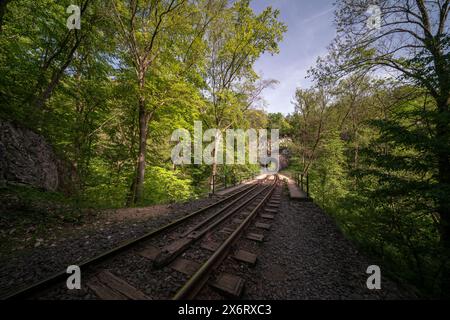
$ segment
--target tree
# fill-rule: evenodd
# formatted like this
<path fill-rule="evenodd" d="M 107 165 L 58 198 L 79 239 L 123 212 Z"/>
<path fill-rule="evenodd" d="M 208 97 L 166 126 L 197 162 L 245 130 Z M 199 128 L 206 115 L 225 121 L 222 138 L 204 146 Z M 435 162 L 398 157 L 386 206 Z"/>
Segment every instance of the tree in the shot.
<path fill-rule="evenodd" d="M 436 182 L 434 195 L 435 209 L 440 218 L 441 242 L 450 257 L 450 202 L 448 198 L 450 191 L 450 112 L 449 108 L 450 90 L 450 49 L 449 22 L 448 16 L 450 7 L 450 1 L 446 0 L 425 1 L 421 0 L 406 0 L 401 2 L 392 0 L 379 0 L 378 5 L 382 15 L 381 28 L 371 27 L 367 19 L 378 19 L 370 16 L 369 6 L 373 4 L 372 1 L 357 1 L 345 0 L 337 3 L 336 18 L 338 29 L 338 35 L 330 48 L 330 53 L 327 58 L 318 60 L 319 66 L 312 72 L 321 82 L 362 70 L 374 70 L 382 68 L 394 71 L 400 79 L 408 83 L 415 84 L 424 89 L 434 100 L 435 108 L 430 115 L 429 121 L 432 132 L 432 141 L 429 146 L 435 158 L 428 165 L 437 170 L 432 170 Z M 450 266 L 444 271 L 445 287 L 450 288 Z"/>
<path fill-rule="evenodd" d="M 310 168 L 314 162 L 321 146 L 326 129 L 328 112 L 327 114 L 327 109 L 329 105 L 329 98 L 327 92 L 322 88 L 317 89 L 313 88 L 308 90 L 297 89 L 295 96 L 295 115 L 297 119 L 297 129 L 294 136 L 299 143 L 299 148 L 302 170 L 304 175 L 308 174 Z"/>
<path fill-rule="evenodd" d="M 6 12 L 7 7 L 8 3 L 12 0 L 3 0 L 0 4 L 0 33 L 2 30 L 2 28 L 4 16 Z"/>
<path fill-rule="evenodd" d="M 288 122 L 285 118 L 282 113 L 270 113 L 269 112 L 268 117 L 269 122 L 267 128 L 269 130 L 273 129 L 277 129 L 280 130 L 280 135 L 282 138 L 287 137 L 290 133 L 290 126 Z"/>
<path fill-rule="evenodd" d="M 22 109 L 22 114 L 14 114 L 13 117 L 31 127 L 42 127 L 41 115 L 49 111 L 47 103 L 54 93 L 63 78 L 69 74 L 70 68 L 78 52 L 83 46 L 97 48 L 98 40 L 107 33 L 102 13 L 104 8 L 101 3 L 95 0 L 84 0 L 79 2 L 80 10 L 83 21 L 83 27 L 79 30 L 75 29 L 69 30 L 66 25 L 66 8 L 72 3 L 68 1 L 56 2 L 45 0 L 33 1 L 21 0 L 8 3 L 8 14 L 5 16 L 2 33 L 0 34 L 1 50 L 0 54 L 5 62 L 1 70 L 2 76 L 0 87 L 4 99 L 8 101 L 8 105 L 3 102 L 7 108 L 13 109 L 17 103 Z"/>
<path fill-rule="evenodd" d="M 439 217 L 436 213 L 436 182 L 434 176 L 437 168 L 429 165 L 433 162 L 434 136 L 430 129 L 428 118 L 435 105 L 428 95 L 414 87 L 401 87 L 379 88 L 376 94 L 377 101 L 381 101 L 379 117 L 368 118 L 368 122 L 373 133 L 368 145 L 361 150 L 361 159 L 360 168 L 354 173 L 358 178 L 359 195 L 364 199 L 370 199 L 371 204 L 379 215 L 378 219 L 372 212 L 368 214 L 368 219 L 385 226 L 379 232 L 394 249 L 404 253 L 404 259 L 415 273 L 414 282 L 425 291 L 441 294 L 447 289 L 436 281 L 440 276 L 441 271 L 445 266 L 447 258 L 439 244 Z"/>
<path fill-rule="evenodd" d="M 184 0 L 134 0 L 129 2 L 113 1 L 113 7 L 114 17 L 119 26 L 119 33 L 121 40 L 121 52 L 124 65 L 131 65 L 134 72 L 137 86 L 137 100 L 139 116 L 139 136 L 138 141 L 139 149 L 137 157 L 136 175 L 131 188 L 132 198 L 132 203 L 137 204 L 143 197 L 146 161 L 148 130 L 149 123 L 154 115 L 157 105 L 150 103 L 150 97 L 155 94 L 148 83 L 150 78 L 155 75 L 157 66 L 163 64 L 164 59 L 173 60 L 177 58 L 184 57 L 194 41 L 188 42 L 184 51 L 181 47 L 186 44 L 186 40 L 181 41 L 179 37 L 181 33 L 185 38 L 190 39 L 190 34 L 194 34 L 194 40 L 198 35 L 188 29 L 197 21 L 186 21 L 186 17 L 192 16 L 192 11 L 188 2 Z"/>
<path fill-rule="evenodd" d="M 372 97 L 376 91 L 375 86 L 382 86 L 383 81 L 376 81 L 372 79 L 366 74 L 355 74 L 338 82 L 332 90 L 332 94 L 336 100 L 333 110 L 336 123 L 336 128 L 341 134 L 342 139 L 346 141 L 352 159 L 349 163 L 349 170 L 358 170 L 359 166 L 359 151 L 367 145 L 368 136 L 364 134 L 368 127 L 367 120 L 378 115 L 378 108 L 374 107 L 375 103 Z M 356 188 L 356 180 L 354 185 Z"/>
<path fill-rule="evenodd" d="M 221 15 L 211 24 L 210 29 L 206 36 L 206 40 L 209 50 L 207 58 L 206 80 L 207 84 L 207 98 L 211 104 L 205 111 L 204 121 L 208 128 L 213 128 L 224 131 L 236 124 L 238 119 L 242 119 L 246 111 L 254 105 L 262 91 L 273 84 L 274 80 L 264 81 L 257 81 L 258 77 L 252 68 L 256 61 L 263 53 L 268 52 L 273 54 L 278 52 L 278 42 L 282 40 L 282 35 L 286 30 L 286 26 L 277 20 L 280 11 L 268 7 L 260 15 L 256 15 L 250 7 L 250 0 L 241 0 L 233 3 L 232 7 L 224 9 Z M 214 149 L 211 179 L 211 189 L 213 178 L 217 172 L 217 158 L 218 146 Z"/>
<path fill-rule="evenodd" d="M 46 43 L 45 54 L 43 55 L 40 73 L 44 75 L 51 70 L 51 75 L 49 80 L 41 78 L 38 80 L 38 84 L 42 87 L 38 89 L 38 93 L 34 98 L 33 102 L 37 108 L 42 109 L 47 101 L 51 96 L 59 83 L 65 72 L 72 62 L 76 53 L 80 46 L 88 37 L 88 35 L 93 35 L 92 24 L 92 20 L 90 22 L 83 26 L 83 32 L 76 29 L 68 30 L 64 27 L 65 32 L 61 34 L 57 34 L 58 38 L 56 40 L 58 45 L 53 45 L 55 39 L 53 39 L 51 35 Z M 89 6 L 92 5 L 93 0 L 84 0 L 80 7 L 80 14 L 88 21 L 84 15 Z M 95 19 L 99 18 L 95 15 L 90 17 L 90 19 Z M 54 32 L 54 30 L 49 30 L 50 32 Z M 43 81 L 44 85 L 41 84 Z"/>

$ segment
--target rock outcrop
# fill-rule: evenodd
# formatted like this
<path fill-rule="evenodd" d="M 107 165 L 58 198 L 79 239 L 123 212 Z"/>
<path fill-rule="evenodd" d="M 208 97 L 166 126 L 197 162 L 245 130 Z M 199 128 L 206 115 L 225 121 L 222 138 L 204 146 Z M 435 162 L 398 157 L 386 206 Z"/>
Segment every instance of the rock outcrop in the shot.
<path fill-rule="evenodd" d="M 60 180 L 58 172 L 58 166 L 59 162 L 50 144 L 40 135 L 28 129 L 19 127 L 9 122 L 0 119 L 0 180 L 15 183 L 23 184 L 50 191 L 57 191 L 60 185 Z"/>

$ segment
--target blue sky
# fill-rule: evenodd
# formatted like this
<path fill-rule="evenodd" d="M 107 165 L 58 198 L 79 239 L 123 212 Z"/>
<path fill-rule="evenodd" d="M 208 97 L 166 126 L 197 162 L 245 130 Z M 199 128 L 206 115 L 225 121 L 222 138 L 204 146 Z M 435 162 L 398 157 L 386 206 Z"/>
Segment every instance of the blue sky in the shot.
<path fill-rule="evenodd" d="M 293 112 L 294 108 L 291 102 L 295 92 L 296 87 L 306 88 L 310 86 L 310 81 L 305 79 L 308 69 L 313 66 L 318 56 L 326 54 L 326 48 L 335 36 L 335 28 L 333 24 L 333 0 L 252 0 L 252 6 L 258 14 L 269 5 L 280 10 L 280 19 L 287 25 L 288 29 L 280 46 L 280 54 L 273 56 L 267 54 L 263 55 L 256 63 L 255 70 L 266 79 L 275 79 L 280 82 L 276 88 L 263 91 L 263 97 L 267 103 L 267 112 L 281 112 L 285 114 Z"/>

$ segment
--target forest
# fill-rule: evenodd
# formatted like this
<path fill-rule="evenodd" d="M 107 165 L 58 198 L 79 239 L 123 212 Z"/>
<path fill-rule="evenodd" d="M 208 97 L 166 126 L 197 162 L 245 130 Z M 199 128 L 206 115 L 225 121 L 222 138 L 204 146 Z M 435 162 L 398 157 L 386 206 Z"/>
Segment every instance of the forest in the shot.
<path fill-rule="evenodd" d="M 195 121 L 201 121 L 204 129 L 217 128 L 221 131 L 254 128 L 279 129 L 283 148 L 289 150 L 289 166 L 283 173 L 292 176 L 309 175 L 311 198 L 335 220 L 342 232 L 366 254 L 377 259 L 389 272 L 389 276 L 425 297 L 448 297 L 450 293 L 450 71 L 449 0 L 421 1 L 377 0 L 383 14 L 381 27 L 366 28 L 368 1 L 337 0 L 335 7 L 336 38 L 308 72 L 312 86 L 291 92 L 295 111 L 289 114 L 267 112 L 261 94 L 265 90 L 276 90 L 278 80 L 265 78 L 254 70 L 255 62 L 264 54 L 276 55 L 288 27 L 279 17 L 280 12 L 270 6 L 257 15 L 248 0 L 78 0 L 3 0 L 0 5 L 0 120 L 31 130 L 46 139 L 65 169 L 57 190 L 47 191 L 10 183 L 1 183 L 2 202 L 12 195 L 25 199 L 19 212 L 37 210 L 32 201 L 63 202 L 71 208 L 64 219 L 77 220 L 85 208 L 99 209 L 146 206 L 185 201 L 206 196 L 211 190 L 211 181 L 232 185 L 256 175 L 260 169 L 257 165 L 175 165 L 171 162 L 172 132 L 180 127 L 193 132 Z M 81 16 L 81 28 L 68 28 L 68 6 L 79 5 Z M 13 218 L 2 216 L 0 222 L 1 228 L 11 225 Z"/>

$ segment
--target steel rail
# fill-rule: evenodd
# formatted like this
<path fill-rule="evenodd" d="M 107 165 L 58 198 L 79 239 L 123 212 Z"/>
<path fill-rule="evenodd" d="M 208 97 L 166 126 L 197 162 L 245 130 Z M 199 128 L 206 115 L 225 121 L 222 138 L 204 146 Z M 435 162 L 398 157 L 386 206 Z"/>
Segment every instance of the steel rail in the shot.
<path fill-rule="evenodd" d="M 175 295 L 172 299 L 175 300 L 186 300 L 194 298 L 207 282 L 211 273 L 226 257 L 234 242 L 238 239 L 240 235 L 261 208 L 271 196 L 277 185 L 278 181 L 278 176 L 276 176 L 275 181 L 269 192 L 267 194 L 239 226 L 220 246 L 215 252 L 197 271 L 184 285 Z"/>
<path fill-rule="evenodd" d="M 130 240 L 124 242 L 118 246 L 105 252 L 84 261 L 77 265 L 82 269 L 89 268 L 102 262 L 136 245 L 164 232 L 165 232 L 202 213 L 234 198 L 247 191 L 250 192 L 259 186 L 259 182 L 258 182 L 212 204 L 191 213 L 168 224 L 137 238 Z M 30 285 L 22 285 L 19 289 L 0 294 L 0 300 L 19 299 L 23 299 L 43 290 L 47 289 L 53 285 L 66 279 L 68 275 L 65 270 L 54 274 L 42 280 Z"/>
<path fill-rule="evenodd" d="M 181 237 L 185 237 L 194 232 L 198 229 L 207 224 L 213 220 L 218 216 L 237 203 L 252 192 L 255 191 L 257 186 L 254 187 L 256 188 L 252 188 L 248 191 L 242 194 L 236 199 L 229 203 L 227 205 L 220 209 L 209 217 L 190 228 L 185 232 L 181 235 Z M 265 189 L 264 187 L 264 189 L 258 192 L 257 195 L 264 191 Z"/>
<path fill-rule="evenodd" d="M 241 203 L 236 207 L 233 208 L 228 212 L 214 221 L 214 222 L 205 228 L 199 231 L 194 231 L 189 233 L 184 237 L 187 240 L 181 248 L 177 251 L 167 255 L 161 254 L 154 262 L 156 267 L 160 268 L 166 265 L 172 261 L 181 254 L 194 243 L 198 241 L 206 234 L 212 230 L 212 229 L 221 224 L 241 209 L 245 208 L 248 204 L 252 202 L 265 191 L 271 187 L 267 186 L 261 190 L 256 193 L 242 203 Z M 241 198 L 252 191 L 245 193 Z"/>

